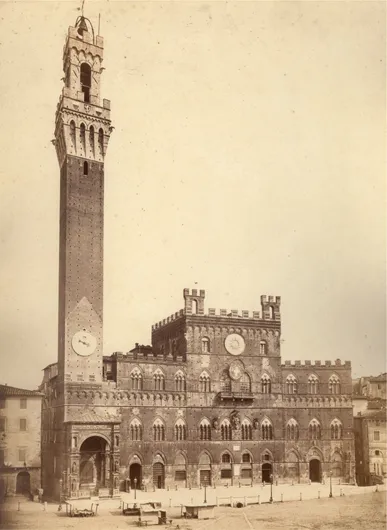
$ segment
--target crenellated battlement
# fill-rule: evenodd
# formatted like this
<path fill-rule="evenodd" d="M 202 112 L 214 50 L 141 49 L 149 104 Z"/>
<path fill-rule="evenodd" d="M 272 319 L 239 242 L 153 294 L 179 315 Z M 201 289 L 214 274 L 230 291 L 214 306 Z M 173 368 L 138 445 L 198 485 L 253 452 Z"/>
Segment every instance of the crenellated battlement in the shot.
<path fill-rule="evenodd" d="M 286 368 L 287 367 L 297 368 L 298 367 L 312 367 L 310 366 L 319 367 L 340 367 L 351 368 L 351 361 L 343 361 L 339 359 L 333 361 L 327 360 L 323 361 L 319 360 L 310 361 L 312 360 L 306 360 L 302 361 L 298 360 L 294 361 L 286 360 L 282 364 L 281 366 Z"/>
<path fill-rule="evenodd" d="M 179 311 L 174 313 L 165 319 L 162 320 L 152 325 L 152 332 L 153 332 L 165 326 L 170 323 L 175 321 L 182 317 L 185 313 L 183 308 Z"/>
<path fill-rule="evenodd" d="M 160 321 L 152 325 L 152 333 L 167 325 L 175 321 L 185 315 L 190 316 L 196 316 L 212 318 L 239 319 L 279 321 L 281 320 L 280 312 L 281 296 L 261 295 L 261 311 L 254 311 L 234 309 L 227 309 L 223 308 L 219 309 L 213 308 L 209 308 L 207 313 L 205 314 L 204 310 L 205 290 L 192 289 L 184 288 L 183 293 L 185 305 L 183 309 Z"/>

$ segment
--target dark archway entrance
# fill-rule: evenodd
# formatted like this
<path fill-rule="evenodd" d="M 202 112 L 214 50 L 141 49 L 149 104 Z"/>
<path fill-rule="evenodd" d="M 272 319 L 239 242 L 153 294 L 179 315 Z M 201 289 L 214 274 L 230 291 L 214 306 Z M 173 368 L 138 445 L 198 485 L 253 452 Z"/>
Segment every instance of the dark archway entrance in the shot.
<path fill-rule="evenodd" d="M 103 438 L 96 436 L 92 436 L 83 442 L 80 448 L 80 488 L 86 488 L 93 489 L 97 492 L 100 487 L 105 487 L 106 477 L 106 471 L 107 443 Z"/>
<path fill-rule="evenodd" d="M 16 492 L 17 494 L 28 495 L 30 494 L 30 476 L 29 472 L 25 471 L 23 471 L 18 473 L 16 481 Z"/>
<path fill-rule="evenodd" d="M 164 464 L 159 462 L 158 462 L 153 465 L 153 482 L 154 486 L 160 489 L 164 488 L 165 480 L 165 471 Z"/>
<path fill-rule="evenodd" d="M 312 482 L 321 482 L 321 465 L 320 460 L 316 459 L 312 459 L 309 463 L 309 477 Z"/>
<path fill-rule="evenodd" d="M 141 464 L 137 463 L 135 463 L 130 465 L 129 473 L 130 485 L 131 489 L 135 489 L 135 478 L 136 480 L 136 489 L 141 489 L 142 479 L 142 468 Z"/>
<path fill-rule="evenodd" d="M 262 482 L 269 483 L 271 482 L 272 468 L 272 464 L 267 462 L 262 464 Z"/>

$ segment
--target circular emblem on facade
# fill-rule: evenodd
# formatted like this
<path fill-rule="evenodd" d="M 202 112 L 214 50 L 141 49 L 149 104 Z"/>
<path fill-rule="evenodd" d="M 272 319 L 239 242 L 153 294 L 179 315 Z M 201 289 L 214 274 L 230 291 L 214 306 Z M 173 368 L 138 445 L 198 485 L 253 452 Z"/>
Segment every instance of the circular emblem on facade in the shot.
<path fill-rule="evenodd" d="M 225 340 L 225 347 L 228 353 L 232 354 L 233 355 L 239 355 L 244 352 L 245 347 L 245 343 L 243 338 L 241 335 L 233 333 L 233 334 L 228 335 Z"/>
<path fill-rule="evenodd" d="M 177 414 L 178 417 L 182 417 L 184 414 L 184 413 L 182 409 L 178 409 Z"/>
<path fill-rule="evenodd" d="M 72 341 L 72 346 L 75 352 L 76 353 L 81 356 L 88 356 L 92 354 L 95 350 L 97 345 L 97 341 L 95 337 L 90 333 L 84 330 L 76 332 L 73 336 Z"/>
<path fill-rule="evenodd" d="M 133 415 L 137 415 L 135 416 L 139 415 L 140 412 L 138 408 L 136 407 L 132 409 L 132 410 Z"/>
<path fill-rule="evenodd" d="M 239 380 L 243 373 L 242 368 L 239 362 L 232 362 L 229 368 L 229 374 L 232 380 Z"/>

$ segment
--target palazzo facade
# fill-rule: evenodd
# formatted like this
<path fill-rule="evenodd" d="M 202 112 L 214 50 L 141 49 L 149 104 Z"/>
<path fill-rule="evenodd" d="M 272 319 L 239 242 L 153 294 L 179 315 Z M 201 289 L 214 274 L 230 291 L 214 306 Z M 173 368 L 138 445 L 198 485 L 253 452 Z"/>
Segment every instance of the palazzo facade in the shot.
<path fill-rule="evenodd" d="M 330 474 L 341 481 L 351 482 L 354 478 L 354 453 L 351 366 L 349 362 L 281 362 L 281 297 L 261 296 L 260 311 L 205 310 L 205 291 L 184 289 L 184 305 L 182 309 L 152 327 L 152 345 L 136 346 L 131 351 L 103 356 L 103 250 L 104 160 L 111 131 L 110 101 L 99 98 L 103 56 L 103 40 L 82 15 L 68 31 L 63 57 L 65 85 L 57 107 L 55 138 L 61 181 L 58 361 L 45 369 L 41 389 L 45 396 L 42 408 L 42 484 L 45 496 L 55 498 L 75 498 L 119 495 L 120 490 L 130 487 L 196 487 L 202 484 L 247 483 L 276 480 L 289 482 L 320 481 Z"/>

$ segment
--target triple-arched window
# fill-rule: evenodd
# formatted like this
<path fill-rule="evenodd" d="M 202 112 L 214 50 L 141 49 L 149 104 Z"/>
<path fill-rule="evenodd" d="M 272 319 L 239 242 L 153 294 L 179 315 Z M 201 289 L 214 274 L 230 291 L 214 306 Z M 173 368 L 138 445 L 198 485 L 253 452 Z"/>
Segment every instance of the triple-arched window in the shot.
<path fill-rule="evenodd" d="M 178 391 L 185 391 L 186 389 L 186 383 L 185 376 L 183 372 L 179 370 L 175 375 L 175 390 Z"/>
<path fill-rule="evenodd" d="M 293 418 L 291 418 L 288 422 L 286 427 L 286 431 L 287 439 L 297 441 L 299 437 L 299 427 L 297 421 Z"/>
<path fill-rule="evenodd" d="M 186 440 L 187 436 L 187 431 L 185 422 L 181 418 L 176 422 L 175 427 L 175 440 L 180 441 Z"/>
<path fill-rule="evenodd" d="M 140 421 L 136 418 L 131 421 L 130 426 L 130 432 L 131 440 L 134 441 L 141 441 L 143 432 L 142 426 Z"/>
<path fill-rule="evenodd" d="M 135 368 L 131 373 L 130 375 L 131 381 L 131 388 L 134 390 L 142 390 L 143 386 L 143 380 L 142 375 L 139 369 Z"/>
<path fill-rule="evenodd" d="M 250 421 L 245 418 L 242 423 L 241 426 L 241 430 L 242 440 L 252 440 L 252 426 L 250 422 Z"/>
<path fill-rule="evenodd" d="M 153 376 L 154 384 L 154 390 L 165 390 L 165 377 L 163 373 L 160 369 L 157 369 L 154 374 Z"/>
<path fill-rule="evenodd" d="M 289 374 L 286 379 L 285 386 L 285 392 L 288 394 L 296 394 L 297 392 L 297 381 L 296 377 L 292 374 Z"/>
<path fill-rule="evenodd" d="M 262 439 L 265 440 L 272 440 L 274 436 L 273 435 L 273 427 L 270 421 L 266 418 L 262 421 L 261 426 L 261 431 Z"/>
<path fill-rule="evenodd" d="M 199 378 L 199 391 L 202 392 L 210 392 L 211 390 L 211 380 L 209 374 L 206 372 L 202 372 Z"/>
<path fill-rule="evenodd" d="M 227 419 L 225 419 L 221 424 L 221 439 L 224 440 L 232 440 L 232 428 L 229 420 Z"/>
<path fill-rule="evenodd" d="M 331 439 L 342 439 L 342 435 L 343 431 L 342 424 L 338 419 L 334 419 L 331 423 Z"/>
<path fill-rule="evenodd" d="M 211 440 L 211 427 L 210 423 L 207 419 L 203 419 L 200 423 L 199 428 L 200 440 Z"/>
<path fill-rule="evenodd" d="M 261 378 L 261 392 L 265 394 L 267 394 L 271 393 L 271 381 L 270 377 L 266 374 L 264 374 Z"/>
<path fill-rule="evenodd" d="M 330 395 L 331 394 L 340 394 L 340 380 L 336 374 L 334 374 L 330 377 L 328 386 Z"/>
<path fill-rule="evenodd" d="M 156 441 L 164 441 L 165 439 L 165 427 L 163 423 L 160 419 L 156 419 L 154 423 L 153 424 L 153 440 Z"/>
<path fill-rule="evenodd" d="M 311 394 L 316 394 L 318 393 L 318 389 L 319 381 L 316 375 L 312 374 L 311 374 L 308 379 L 308 393 Z"/>
<path fill-rule="evenodd" d="M 317 440 L 321 439 L 321 428 L 320 424 L 317 419 L 314 418 L 309 424 L 308 431 L 310 441 L 311 440 Z"/>

